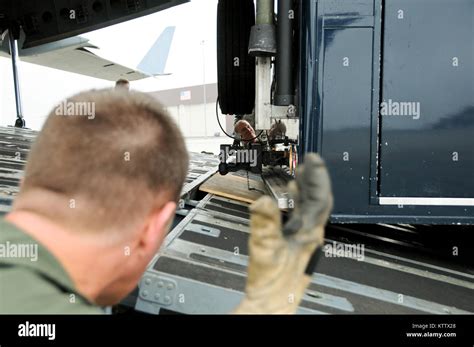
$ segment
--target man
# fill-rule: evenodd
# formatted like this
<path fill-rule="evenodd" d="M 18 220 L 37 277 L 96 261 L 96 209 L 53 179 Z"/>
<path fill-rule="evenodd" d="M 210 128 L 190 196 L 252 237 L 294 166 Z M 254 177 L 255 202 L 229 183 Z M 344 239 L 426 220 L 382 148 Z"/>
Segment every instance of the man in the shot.
<path fill-rule="evenodd" d="M 254 129 L 248 121 L 244 120 L 240 120 L 235 123 L 234 128 L 235 133 L 237 133 L 245 144 L 254 143 L 258 141 L 256 133 Z M 279 120 L 272 124 L 271 128 L 268 132 L 268 136 L 270 140 L 284 139 L 287 130 L 285 124 Z"/>
<path fill-rule="evenodd" d="M 287 130 L 286 125 L 280 120 L 275 120 L 275 124 L 274 122 L 268 132 L 268 136 L 269 140 L 281 140 L 285 138 Z"/>
<path fill-rule="evenodd" d="M 255 131 L 248 121 L 244 120 L 240 120 L 234 125 L 234 129 L 235 133 L 239 134 L 240 137 L 243 142 L 247 144 L 249 143 L 253 143 L 257 142 L 257 137 Z"/>
<path fill-rule="evenodd" d="M 130 91 L 130 82 L 128 80 L 124 79 L 120 79 L 118 80 L 117 80 L 115 85 L 115 89 L 119 90 Z"/>
<path fill-rule="evenodd" d="M 29 155 L 23 182 L 11 212 L 0 225 L 0 245 L 27 249 L 37 245 L 35 257 L 0 257 L 0 313 L 99 313 L 97 306 L 108 306 L 118 302 L 134 289 L 147 264 L 156 253 L 172 222 L 182 186 L 187 174 L 188 156 L 183 138 L 177 126 L 154 99 L 138 93 L 125 94 L 107 90 L 78 94 L 67 103 L 95 103 L 95 118 L 58 114 L 54 109 L 50 114 Z"/>
<path fill-rule="evenodd" d="M 22 185 L 11 212 L 0 224 L 0 245 L 6 245 L 10 251 L 0 253 L 0 313 L 103 313 L 99 307 L 117 304 L 136 286 L 147 265 L 158 250 L 172 222 L 180 192 L 187 173 L 188 156 L 183 138 L 178 128 L 162 108 L 152 97 L 136 92 L 126 93 L 103 90 L 82 93 L 69 99 L 68 103 L 95 103 L 95 118 L 64 115 L 52 110 L 29 155 Z M 252 206 L 249 274 L 245 298 L 235 313 L 291 313 L 295 311 L 309 282 L 305 269 L 313 252 L 322 245 L 325 224 L 332 202 L 328 175 L 321 160 L 309 154 L 296 182 L 289 188 L 297 206 L 288 223 L 282 228 L 278 208 L 267 196 Z M 23 250 L 23 257 L 17 257 L 22 252 L 10 252 L 16 247 Z M 36 252 L 24 252 L 36 246 Z"/>

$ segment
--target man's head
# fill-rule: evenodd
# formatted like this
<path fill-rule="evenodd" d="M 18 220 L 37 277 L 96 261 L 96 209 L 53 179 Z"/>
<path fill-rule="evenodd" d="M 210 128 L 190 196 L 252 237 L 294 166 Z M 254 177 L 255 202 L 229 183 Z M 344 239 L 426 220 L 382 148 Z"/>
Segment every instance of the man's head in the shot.
<path fill-rule="evenodd" d="M 256 138 L 256 135 L 254 130 L 250 124 L 250 123 L 244 120 L 240 120 L 235 124 L 234 129 L 236 133 L 240 135 L 241 139 L 246 142 L 255 142 Z"/>
<path fill-rule="evenodd" d="M 122 90 L 130 91 L 130 82 L 128 80 L 124 79 L 120 79 L 118 80 L 117 80 L 115 85 L 115 89 Z"/>
<path fill-rule="evenodd" d="M 272 124 L 272 125 L 268 133 L 269 140 L 273 140 L 282 139 L 285 137 L 287 129 L 285 124 L 280 121 L 282 120 L 279 120 Z"/>
<path fill-rule="evenodd" d="M 74 235 L 84 235 L 106 241 L 119 250 L 124 249 L 123 265 L 116 270 L 117 276 L 102 294 L 101 303 L 109 304 L 120 299 L 133 289 L 149 261 L 158 249 L 171 223 L 188 168 L 188 155 L 182 135 L 173 121 L 155 99 L 142 93 L 102 90 L 82 93 L 67 100 L 68 109 L 67 116 L 55 109 L 51 112 L 29 155 L 20 192 L 15 202 L 13 212 L 20 210 L 32 212 L 53 222 Z M 94 105 L 95 118 L 69 113 L 76 105 Z"/>

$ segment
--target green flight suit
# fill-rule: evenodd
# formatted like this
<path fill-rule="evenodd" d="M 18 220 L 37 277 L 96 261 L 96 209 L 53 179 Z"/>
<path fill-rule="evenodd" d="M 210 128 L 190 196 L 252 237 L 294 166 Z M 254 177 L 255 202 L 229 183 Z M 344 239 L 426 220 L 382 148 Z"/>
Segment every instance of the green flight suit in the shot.
<path fill-rule="evenodd" d="M 0 314 L 104 314 L 103 310 L 91 303 L 78 293 L 71 279 L 57 259 L 42 245 L 26 233 L 4 220 L 0 218 Z"/>

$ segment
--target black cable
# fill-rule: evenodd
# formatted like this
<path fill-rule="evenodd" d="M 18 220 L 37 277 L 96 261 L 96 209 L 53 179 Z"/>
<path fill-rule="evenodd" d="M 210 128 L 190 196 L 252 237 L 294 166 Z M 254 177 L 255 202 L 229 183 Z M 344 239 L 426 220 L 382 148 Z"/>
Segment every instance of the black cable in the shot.
<path fill-rule="evenodd" d="M 258 135 L 253 138 L 249 140 L 243 140 L 239 138 L 234 137 L 228 134 L 223 128 L 220 122 L 218 111 L 219 98 L 217 98 L 216 103 L 216 116 L 218 124 L 220 128 L 226 136 L 233 139 L 234 140 L 249 142 L 254 140 L 260 137 L 262 134 L 264 130 L 261 130 L 261 131 Z"/>

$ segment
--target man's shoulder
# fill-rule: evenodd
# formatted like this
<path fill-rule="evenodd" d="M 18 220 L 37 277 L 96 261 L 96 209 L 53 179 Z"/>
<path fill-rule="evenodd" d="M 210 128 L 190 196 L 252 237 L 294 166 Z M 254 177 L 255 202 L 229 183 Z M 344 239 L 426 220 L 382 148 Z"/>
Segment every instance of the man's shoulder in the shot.
<path fill-rule="evenodd" d="M 0 265 L 0 314 L 103 314 L 101 309 L 88 303 L 80 296 L 74 293 L 68 293 L 53 282 L 39 273 L 23 267 Z"/>

